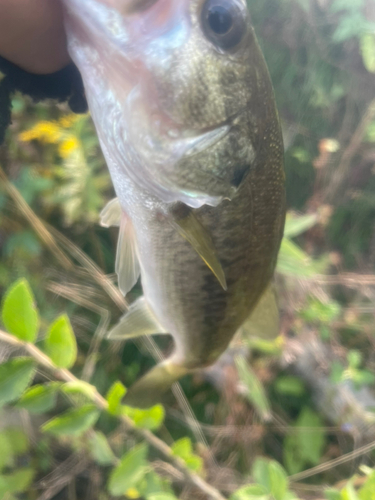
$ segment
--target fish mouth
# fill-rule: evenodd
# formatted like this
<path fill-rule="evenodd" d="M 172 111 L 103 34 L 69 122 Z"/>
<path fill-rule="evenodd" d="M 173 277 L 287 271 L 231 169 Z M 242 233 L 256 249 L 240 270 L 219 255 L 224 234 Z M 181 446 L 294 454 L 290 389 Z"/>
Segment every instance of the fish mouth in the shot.
<path fill-rule="evenodd" d="M 122 13 L 129 15 L 146 10 L 149 8 L 159 0 L 130 0 L 128 4 L 127 5 L 122 7 Z"/>

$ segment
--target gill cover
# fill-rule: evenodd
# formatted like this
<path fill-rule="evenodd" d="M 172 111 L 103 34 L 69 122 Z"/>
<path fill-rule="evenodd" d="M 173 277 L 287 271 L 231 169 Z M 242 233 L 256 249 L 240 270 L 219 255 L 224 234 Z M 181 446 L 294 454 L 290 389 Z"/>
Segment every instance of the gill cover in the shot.
<path fill-rule="evenodd" d="M 193 208 L 198 208 L 205 204 L 215 206 L 225 199 L 231 199 L 236 191 L 228 181 L 205 170 L 197 159 L 202 151 L 210 150 L 231 131 L 232 124 L 226 115 L 209 125 L 201 124 L 189 125 L 187 116 L 173 113 L 164 106 L 168 93 L 167 87 L 173 84 L 176 55 L 188 45 L 192 51 L 192 40 L 196 40 L 197 33 L 203 40 L 208 26 L 210 40 L 214 41 L 215 29 L 219 30 L 218 46 L 223 47 L 229 43 L 233 47 L 237 42 L 240 15 L 230 16 L 238 13 L 242 0 L 220 0 L 218 5 L 208 3 L 194 3 L 190 0 L 63 0 L 69 52 L 82 74 L 89 106 L 112 177 L 120 178 L 123 173 L 139 187 L 166 203 L 180 201 Z M 191 4 L 196 10 L 202 7 L 208 22 L 197 23 L 192 19 Z M 227 23 L 222 27 L 216 23 L 223 10 Z M 229 14 L 229 32 L 225 33 L 228 22 L 225 14 Z M 189 164 L 181 165 L 182 161 L 190 157 Z M 191 86 L 186 81 L 185 92 Z M 234 11 L 226 8 L 234 4 Z M 171 96 L 169 100 L 173 103 L 175 96 Z M 183 95 L 178 105 L 184 102 Z"/>

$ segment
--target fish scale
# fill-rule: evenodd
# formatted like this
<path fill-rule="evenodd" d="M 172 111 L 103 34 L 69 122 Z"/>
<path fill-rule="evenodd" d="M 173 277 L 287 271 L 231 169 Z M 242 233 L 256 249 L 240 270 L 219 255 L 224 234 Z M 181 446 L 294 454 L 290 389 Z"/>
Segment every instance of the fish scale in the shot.
<path fill-rule="evenodd" d="M 245 0 L 157 0 L 63 0 L 70 53 L 82 73 L 89 105 L 118 198 L 107 205 L 102 214 L 102 225 L 120 225 L 116 266 L 121 290 L 126 294 L 141 275 L 143 296 L 131 305 L 128 312 L 111 330 L 109 338 L 127 340 L 144 334 L 167 333 L 173 336 L 175 347 L 170 357 L 147 373 L 130 388 L 125 399 L 126 404 L 141 407 L 152 406 L 182 375 L 214 363 L 225 350 L 238 329 L 248 322 L 261 297 L 273 297 L 268 293 L 284 228 L 285 204 L 282 137 L 270 78 L 253 30 Z M 215 12 L 218 4 L 226 12 L 229 30 L 219 37 L 203 13 Z"/>

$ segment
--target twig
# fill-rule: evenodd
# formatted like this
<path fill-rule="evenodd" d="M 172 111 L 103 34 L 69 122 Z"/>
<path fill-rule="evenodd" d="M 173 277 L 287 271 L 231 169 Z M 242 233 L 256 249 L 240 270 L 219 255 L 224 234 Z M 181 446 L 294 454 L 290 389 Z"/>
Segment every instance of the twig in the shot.
<path fill-rule="evenodd" d="M 86 382 L 90 382 L 94 372 L 102 340 L 109 327 L 111 317 L 109 311 L 91 300 L 84 297 L 74 289 L 74 284 L 64 285 L 52 282 L 47 285 L 47 289 L 55 293 L 71 300 L 83 307 L 100 315 L 100 321 L 92 338 L 92 340 L 82 372 L 81 379 Z"/>
<path fill-rule="evenodd" d="M 375 441 L 372 442 L 357 449 L 340 457 L 326 462 L 317 466 L 293 475 L 289 476 L 289 481 L 299 481 L 323 472 L 327 470 L 337 466 L 345 463 L 369 452 L 375 449 Z"/>
<path fill-rule="evenodd" d="M 188 468 L 183 461 L 174 455 L 172 450 L 169 446 L 148 430 L 140 429 L 135 426 L 130 418 L 125 415 L 118 416 L 126 428 L 139 438 L 146 441 L 163 455 L 177 470 L 181 472 L 189 483 L 197 488 L 211 499 L 216 500 L 226 500 L 217 489 L 210 485 L 203 479 Z M 65 369 L 58 368 L 51 360 L 48 356 L 32 344 L 21 341 L 12 335 L 0 330 L 0 341 L 25 350 L 38 364 L 51 372 L 55 378 L 68 382 L 78 382 L 79 380 L 72 373 Z M 93 401 L 99 409 L 106 411 L 108 407 L 108 403 L 100 394 L 93 385 Z"/>
<path fill-rule="evenodd" d="M 8 179 L 0 165 L 0 178 L 3 182 L 6 190 L 20 211 L 28 221 L 34 230 L 65 269 L 77 272 L 78 269 L 62 249 L 63 248 L 68 251 L 73 258 L 77 260 L 96 282 L 107 294 L 118 308 L 124 313 L 128 308 L 128 303 L 120 291 L 95 263 L 78 247 L 56 229 L 40 219 L 26 202 L 19 191 Z M 190 428 L 198 441 L 202 441 L 208 449 L 208 443 L 204 436 L 194 415 L 190 405 L 179 384 L 178 382 L 171 388 L 184 413 L 194 420 L 194 425 Z M 146 337 L 139 341 L 144 344 L 152 357 L 161 360 L 163 357 L 154 340 L 150 337 Z M 216 461 L 211 456 L 212 462 Z"/>
<path fill-rule="evenodd" d="M 8 179 L 0 165 L 0 178 L 2 186 L 12 199 L 13 199 L 24 216 L 28 221 L 44 243 L 57 258 L 65 269 L 73 269 L 73 264 L 61 250 L 54 239 L 44 225 L 31 209 L 18 190 Z"/>
<path fill-rule="evenodd" d="M 88 457 L 84 454 L 74 454 L 69 457 L 57 467 L 52 473 L 45 477 L 37 483 L 37 488 L 41 488 L 45 491 L 39 496 L 38 500 L 49 500 L 56 496 L 61 490 L 71 483 L 73 479 L 86 470 L 87 466 L 89 462 Z"/>
<path fill-rule="evenodd" d="M 367 110 L 351 139 L 350 143 L 343 153 L 340 163 L 337 167 L 325 191 L 324 199 L 328 200 L 328 202 L 332 202 L 336 197 L 340 191 L 347 175 L 350 169 L 351 162 L 361 145 L 365 134 L 368 127 L 375 117 L 375 98 L 369 105 Z"/>

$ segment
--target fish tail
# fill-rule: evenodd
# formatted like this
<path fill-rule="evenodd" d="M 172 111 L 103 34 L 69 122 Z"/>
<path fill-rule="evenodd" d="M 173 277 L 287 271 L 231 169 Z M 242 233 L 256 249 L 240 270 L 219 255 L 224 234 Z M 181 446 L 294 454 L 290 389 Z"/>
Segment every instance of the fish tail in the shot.
<path fill-rule="evenodd" d="M 123 403 L 126 405 L 138 408 L 148 408 L 160 402 L 162 397 L 171 387 L 175 383 L 182 377 L 191 371 L 182 365 L 175 362 L 171 359 L 167 360 L 157 365 L 147 373 L 138 381 L 130 387 L 124 398 Z"/>

